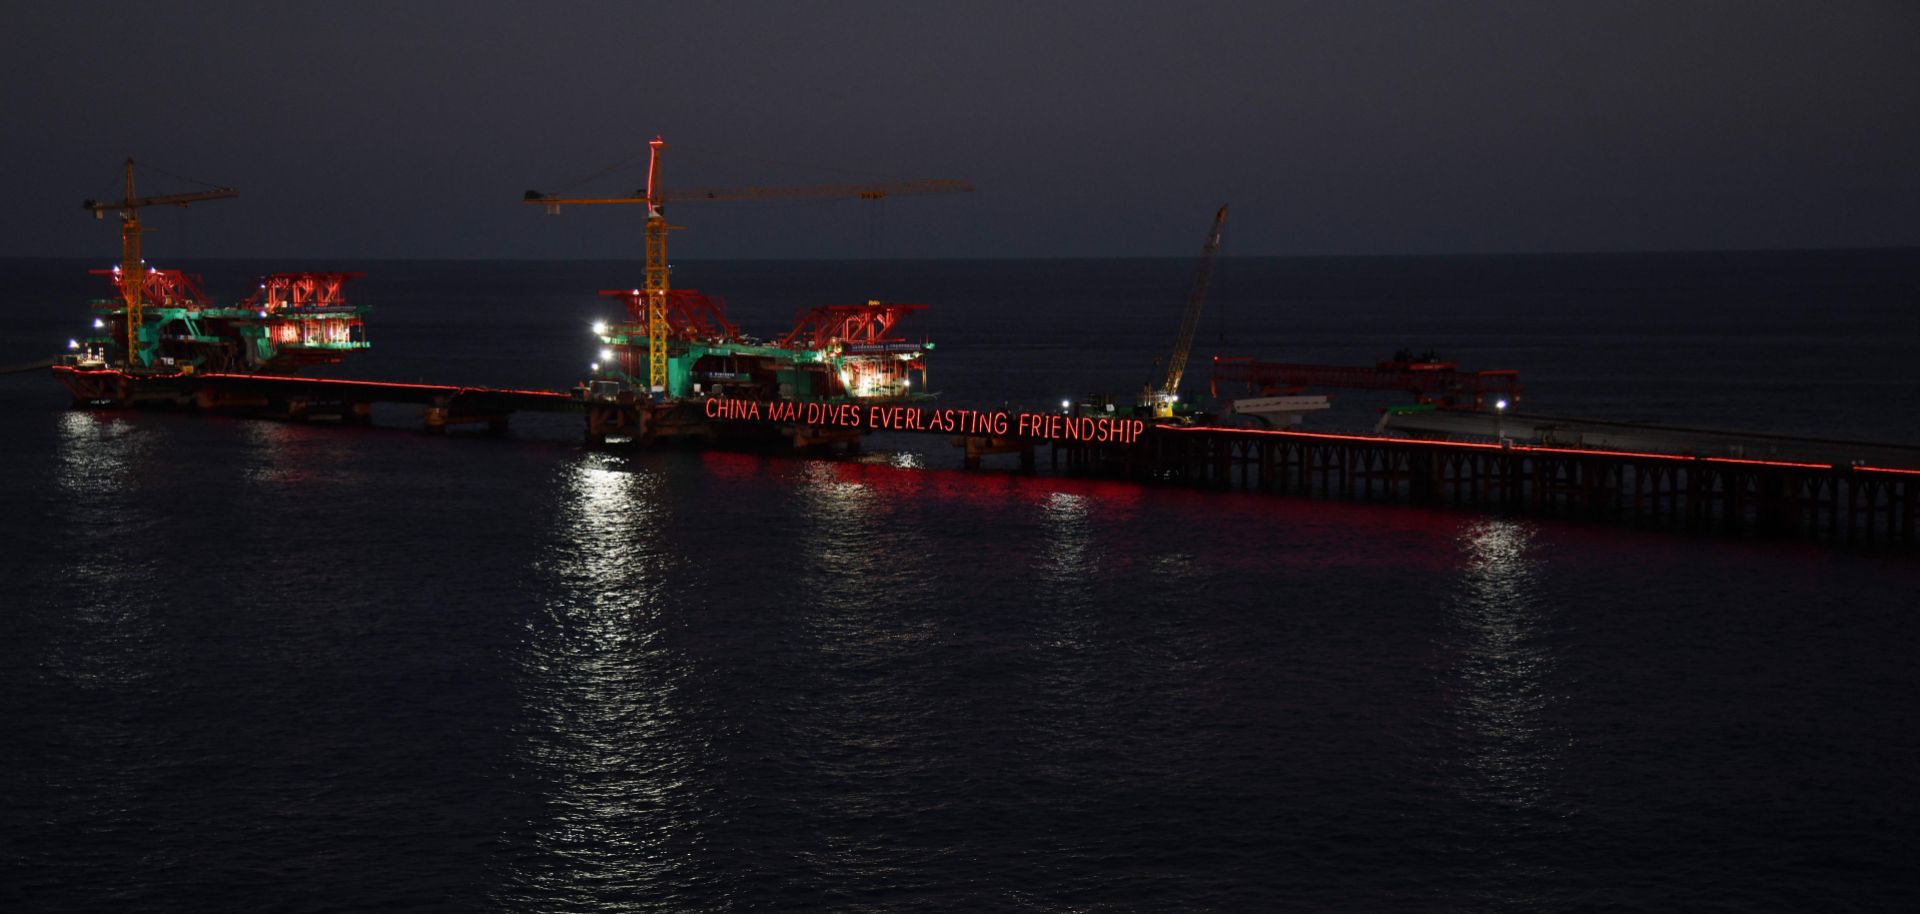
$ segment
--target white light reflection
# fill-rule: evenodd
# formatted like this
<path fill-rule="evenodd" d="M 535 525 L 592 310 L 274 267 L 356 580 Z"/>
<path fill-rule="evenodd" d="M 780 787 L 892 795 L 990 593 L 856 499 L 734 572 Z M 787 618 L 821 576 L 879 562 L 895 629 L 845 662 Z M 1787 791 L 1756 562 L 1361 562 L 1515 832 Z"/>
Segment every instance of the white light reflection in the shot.
<path fill-rule="evenodd" d="M 1459 588 L 1449 608 L 1453 729 L 1465 770 L 1460 786 L 1472 798 L 1501 806 L 1532 809 L 1548 804 L 1564 741 L 1545 719 L 1553 703 L 1554 658 L 1550 642 L 1550 607 L 1538 593 L 1538 565 L 1531 526 L 1506 520 L 1484 520 L 1466 528 L 1461 541 L 1467 559 Z"/>
<path fill-rule="evenodd" d="M 802 494 L 808 505 L 806 516 L 817 523 L 818 532 L 808 538 L 809 550 L 817 560 L 821 571 L 830 579 L 840 579 L 847 575 L 869 575 L 884 572 L 889 564 L 890 548 L 880 520 L 879 497 L 865 482 L 841 478 L 838 465 L 817 460 L 807 466 Z"/>
<path fill-rule="evenodd" d="M 1049 578 L 1069 582 L 1085 581 L 1094 571 L 1089 562 L 1090 542 L 1089 501 L 1086 496 L 1064 492 L 1054 492 L 1049 495 L 1042 509 L 1048 542 L 1044 568 Z"/>
<path fill-rule="evenodd" d="M 352 491 L 368 482 L 369 476 L 355 441 L 333 429 L 292 422 L 253 421 L 242 425 L 242 433 L 249 446 L 242 475 L 250 485 L 260 488 L 266 497 L 281 498 L 296 494 L 312 494 L 324 491 Z M 336 506 L 343 510 L 360 510 L 350 502 L 317 499 L 303 506 L 312 511 Z"/>
<path fill-rule="evenodd" d="M 166 527 L 166 513 L 178 506 L 165 475 L 170 454 L 164 426 L 86 410 L 71 410 L 56 418 L 51 501 L 6 505 L 8 512 L 40 510 L 47 505 L 39 535 L 58 543 L 57 568 L 37 575 L 45 584 L 25 606 L 16 595 L 6 609 L 44 640 L 29 676 L 47 679 L 35 692 L 60 696 L 61 708 L 37 716 L 47 724 L 44 734 L 29 730 L 26 745 L 74 747 L 70 758 L 53 768 L 64 807 L 106 824 L 128 821 L 128 811 L 149 807 L 156 792 L 165 792 L 166 772 L 150 760 L 157 720 L 165 719 L 182 686 L 173 672 L 181 669 L 181 636 L 168 630 L 179 606 L 169 603 L 176 588 L 169 580 L 181 572 L 176 551 L 155 544 L 177 544 L 177 531 Z"/>
<path fill-rule="evenodd" d="M 944 611 L 953 604 L 939 590 L 981 570 L 936 547 L 924 530 L 944 520 L 925 504 L 928 474 L 876 465 L 812 461 L 797 475 L 795 493 L 802 499 L 795 573 L 801 583 L 777 610 L 786 621 L 780 663 L 809 687 L 780 696 L 782 743 L 800 748 L 809 776 L 835 784 L 830 791 L 811 790 L 810 815 L 825 825 L 808 855 L 841 872 L 862 875 L 898 871 L 904 856 L 897 844 L 831 825 L 913 814 L 898 805 L 897 787 L 927 770 L 917 759 L 949 737 L 954 720 L 969 711 L 959 701 L 968 693 L 952 688 L 955 657 L 968 642 L 966 614 Z"/>
<path fill-rule="evenodd" d="M 1053 621 L 1052 631 L 1041 631 L 1050 641 L 1049 647 L 1078 651 L 1085 649 L 1096 636 L 1099 614 L 1069 611 L 1099 605 L 1091 587 L 1098 580 L 1097 557 L 1094 553 L 1090 501 L 1087 496 L 1065 492 L 1052 492 L 1042 506 L 1045 546 L 1037 564 L 1044 586 L 1050 597 L 1049 604 L 1059 608 L 1061 612 L 1046 617 Z"/>
<path fill-rule="evenodd" d="M 884 467 L 813 461 L 804 469 L 798 490 L 806 506 L 800 574 L 805 586 L 800 602 L 806 642 L 816 650 L 821 668 L 836 672 L 877 663 L 900 664 L 902 656 L 939 644 L 944 621 L 928 609 L 945 576 L 956 573 L 921 538 L 916 502 L 923 474 Z M 907 717 L 915 713 L 911 690 L 902 683 L 861 682 L 856 687 L 877 708 L 896 708 Z"/>
<path fill-rule="evenodd" d="M 613 899 L 669 896 L 687 885 L 689 867 L 696 863 L 711 787 L 699 780 L 712 767 L 711 738 L 683 705 L 690 665 L 667 637 L 677 611 L 668 586 L 680 564 L 662 530 L 667 495 L 658 473 L 630 468 L 621 456 L 588 452 L 561 471 L 553 498 L 560 509 L 542 552 L 534 558 L 544 612 L 531 620 L 518 660 L 518 681 L 529 721 L 521 741 L 525 762 L 545 792 L 546 814 L 534 828 L 536 852 L 517 862 L 507 893 L 514 908 L 605 908 Z"/>
<path fill-rule="evenodd" d="M 165 589 L 164 552 L 130 547 L 163 530 L 152 500 L 141 484 L 142 474 L 155 445 L 156 431 L 152 426 L 95 412 L 75 410 L 60 415 L 58 432 L 56 484 L 60 507 L 47 534 L 61 542 L 65 553 L 74 557 L 65 575 L 68 608 L 52 618 L 63 631 L 51 643 L 48 671 L 83 689 L 123 690 L 152 680 L 161 622 L 153 612 L 153 594 Z"/>

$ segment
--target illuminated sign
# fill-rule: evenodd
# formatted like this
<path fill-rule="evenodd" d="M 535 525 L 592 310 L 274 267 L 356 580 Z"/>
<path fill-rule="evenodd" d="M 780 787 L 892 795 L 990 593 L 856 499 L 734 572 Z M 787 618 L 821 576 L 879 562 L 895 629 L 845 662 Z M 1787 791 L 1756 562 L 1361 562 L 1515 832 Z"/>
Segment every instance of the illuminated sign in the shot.
<path fill-rule="evenodd" d="M 717 397 L 706 400 L 703 408 L 707 418 L 737 421 L 787 422 L 808 425 L 887 431 L 931 432 L 974 436 L 1011 437 L 1058 441 L 1129 444 L 1137 442 L 1148 426 L 1141 418 L 1074 416 L 1064 414 L 974 410 L 954 408 L 925 408 L 902 405 L 747 400 Z"/>

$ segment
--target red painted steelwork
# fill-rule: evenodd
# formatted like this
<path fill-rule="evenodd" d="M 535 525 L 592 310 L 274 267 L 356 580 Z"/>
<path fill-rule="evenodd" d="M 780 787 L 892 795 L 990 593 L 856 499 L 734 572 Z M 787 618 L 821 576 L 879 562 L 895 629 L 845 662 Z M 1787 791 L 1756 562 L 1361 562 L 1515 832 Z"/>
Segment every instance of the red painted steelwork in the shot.
<path fill-rule="evenodd" d="M 803 310 L 797 315 L 796 324 L 777 344 L 782 347 L 820 350 L 835 342 L 863 345 L 904 342 L 904 338 L 888 335 L 897 322 L 906 315 L 927 308 L 925 304 L 902 304 L 873 301 L 863 305 L 826 305 Z"/>
<path fill-rule="evenodd" d="M 243 302 L 243 307 L 273 311 L 285 308 L 334 308 L 347 306 L 343 290 L 346 281 L 365 277 L 363 272 L 317 272 L 307 271 L 272 273 L 261 278 L 259 290 Z"/>
<path fill-rule="evenodd" d="M 209 305 L 201 286 L 201 276 L 177 270 L 148 268 L 144 272 L 143 305 L 160 307 L 203 308 Z M 122 271 L 118 268 L 89 270 L 90 275 L 109 276 L 116 291 L 122 289 Z"/>
<path fill-rule="evenodd" d="M 666 293 L 666 316 L 670 339 L 695 340 L 705 342 L 727 342 L 740 339 L 744 333 L 726 317 L 724 300 L 689 289 L 673 289 Z M 630 335 L 641 336 L 648 320 L 647 293 L 641 289 L 600 290 L 600 296 L 618 298 L 624 301 L 631 320 L 640 326 Z"/>

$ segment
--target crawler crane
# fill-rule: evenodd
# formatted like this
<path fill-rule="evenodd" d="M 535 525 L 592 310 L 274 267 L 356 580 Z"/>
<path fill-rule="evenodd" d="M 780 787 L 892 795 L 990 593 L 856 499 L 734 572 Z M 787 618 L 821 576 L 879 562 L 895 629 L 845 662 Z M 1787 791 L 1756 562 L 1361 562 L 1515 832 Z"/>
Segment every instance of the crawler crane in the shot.
<path fill-rule="evenodd" d="M 1142 394 L 1141 405 L 1149 408 L 1154 417 L 1171 418 L 1178 399 L 1179 390 L 1203 306 L 1215 257 L 1219 248 L 1227 206 L 1223 204 L 1217 212 L 1206 240 L 1191 291 L 1183 312 L 1174 346 L 1168 358 L 1166 374 L 1157 389 L 1150 385 Z"/>

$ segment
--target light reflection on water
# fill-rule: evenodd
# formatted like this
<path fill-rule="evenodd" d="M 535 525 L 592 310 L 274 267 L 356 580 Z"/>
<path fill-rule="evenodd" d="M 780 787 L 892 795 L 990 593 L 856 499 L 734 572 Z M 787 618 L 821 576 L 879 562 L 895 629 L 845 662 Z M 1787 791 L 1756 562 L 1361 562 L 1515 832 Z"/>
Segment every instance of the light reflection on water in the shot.
<path fill-rule="evenodd" d="M 154 429 L 118 416 L 75 409 L 60 414 L 58 448 L 59 471 L 54 477 L 69 501 L 78 502 L 128 492 L 137 486 L 132 474 L 136 460 L 147 448 Z"/>
<path fill-rule="evenodd" d="M 1467 524 L 1459 540 L 1466 560 L 1449 607 L 1446 628 L 1451 665 L 1445 672 L 1453 756 L 1457 759 L 1452 785 L 1469 804 L 1485 807 L 1508 825 L 1501 832 L 1483 836 L 1488 843 L 1468 848 L 1488 877 L 1481 883 L 1479 905 L 1489 908 L 1536 910 L 1548 902 L 1541 894 L 1563 877 L 1531 851 L 1545 835 L 1566 835 L 1570 805 L 1556 794 L 1567 739 L 1548 718 L 1556 703 L 1551 607 L 1542 594 L 1543 569 L 1532 525 L 1503 519 L 1484 519 Z"/>
<path fill-rule="evenodd" d="M 1098 572 L 1090 501 L 1087 496 L 1068 492 L 1052 492 L 1041 505 L 1043 551 L 1037 561 L 1041 580 L 1055 610 L 1041 621 L 1052 630 L 1040 632 L 1050 647 L 1075 651 L 1088 649 L 1099 636 L 1099 613 L 1086 611 L 1095 604 L 1094 589 Z"/>
<path fill-rule="evenodd" d="M 504 889 L 511 907 L 589 907 L 612 899 L 659 900 L 686 890 L 702 835 L 702 817 L 713 808 L 702 773 L 710 769 L 709 740 L 682 705 L 691 668 L 665 637 L 674 620 L 669 581 L 678 563 L 662 532 L 670 510 L 658 471 L 631 468 L 619 457 L 588 452 L 571 462 L 557 477 L 555 532 L 537 563 L 546 615 L 531 622 L 515 661 L 528 720 L 521 741 L 523 759 L 545 790 L 545 816 L 531 829 L 532 853 L 520 855 Z"/>
<path fill-rule="evenodd" d="M 1569 833 L 1570 800 L 1558 794 L 1567 739 L 1553 719 L 1557 660 L 1553 652 L 1552 603 L 1543 595 L 1545 571 L 1532 525 L 1503 519 L 1483 519 L 1466 525 L 1459 541 L 1466 560 L 1448 607 L 1446 636 L 1451 662 L 1445 671 L 1454 773 L 1449 779 L 1462 800 L 1485 809 L 1505 826 L 1466 847 L 1485 874 L 1478 892 L 1481 907 L 1534 910 L 1548 902 L 1544 894 L 1565 876 L 1533 851 L 1546 836 Z"/>
<path fill-rule="evenodd" d="M 1470 778 L 1466 786 L 1474 799 L 1516 807 L 1537 807 L 1550 799 L 1552 778 L 1558 766 L 1561 744 L 1542 719 L 1554 700 L 1550 690 L 1555 660 L 1549 648 L 1549 611 L 1539 595 L 1540 559 L 1535 555 L 1532 526 L 1504 519 L 1475 521 L 1465 529 L 1461 544 L 1468 558 L 1449 615 L 1456 660 L 1452 670 L 1453 711 Z"/>
<path fill-rule="evenodd" d="M 164 444 L 154 426 L 115 415 L 74 409 L 58 416 L 55 443 L 57 509 L 43 535 L 63 545 L 62 578 L 47 594 L 52 606 L 33 607 L 50 628 L 39 670 L 71 712 L 53 715 L 51 745 L 75 748 L 70 762 L 47 772 L 39 788 L 69 799 L 62 812 L 74 826 L 111 830 L 128 827 L 129 810 L 138 809 L 153 787 L 138 770 L 149 735 L 144 714 L 180 685 L 167 675 L 165 606 L 155 606 L 168 589 L 164 552 L 153 547 L 155 535 L 165 535 L 164 512 L 173 505 L 157 502 L 149 488 L 156 473 L 163 472 Z M 88 713 L 80 709 L 107 709 L 120 713 Z"/>
<path fill-rule="evenodd" d="M 289 491 L 317 491 L 320 486 L 343 488 L 365 485 L 364 473 L 351 457 L 352 442 L 347 440 L 340 429 L 310 427 L 289 422 L 249 421 L 238 428 L 249 445 L 247 475 L 248 481 L 262 488 L 269 497 Z"/>
<path fill-rule="evenodd" d="M 890 546 L 886 532 L 879 522 L 881 512 L 880 497 L 866 481 L 843 478 L 835 464 L 817 461 L 805 469 L 799 493 L 807 508 L 804 514 L 813 530 L 804 537 L 807 553 L 818 563 L 818 570 L 830 578 L 873 573 L 884 570 Z"/>
<path fill-rule="evenodd" d="M 1043 567 L 1050 578 L 1063 583 L 1084 582 L 1088 573 L 1093 570 L 1090 565 L 1091 536 L 1088 497 L 1068 492 L 1053 492 L 1047 496 L 1043 507 L 1048 547 Z"/>
<path fill-rule="evenodd" d="M 797 482 L 801 508 L 799 591 L 794 597 L 806 630 L 806 642 L 821 652 L 825 661 L 837 665 L 859 665 L 895 661 L 903 652 L 925 648 L 939 638 L 940 620 L 926 611 L 926 604 L 952 570 L 941 566 L 925 546 L 913 518 L 924 494 L 914 478 L 889 469 L 876 474 L 864 468 L 818 461 L 805 468 Z"/>
<path fill-rule="evenodd" d="M 780 697 L 780 743 L 799 750 L 784 765 L 805 792 L 782 800 L 797 807 L 796 829 L 813 843 L 803 856 L 820 883 L 896 884 L 913 876 L 913 851 L 879 834 L 847 827 L 850 822 L 888 821 L 904 813 L 896 804 L 902 790 L 938 765 L 952 703 L 940 665 L 961 621 L 938 607 L 940 589 L 958 573 L 935 552 L 919 522 L 927 497 L 925 477 L 894 470 L 815 461 L 796 478 L 799 550 L 795 577 L 801 586 L 780 614 L 792 620 L 782 674 L 813 685 L 809 692 Z"/>
<path fill-rule="evenodd" d="M 61 415 L 58 424 L 56 484 L 60 495 L 59 530 L 52 535 L 71 546 L 65 605 L 58 619 L 70 637 L 55 641 L 48 660 L 49 672 L 84 688 L 122 689 L 150 681 L 156 674 L 153 649 L 161 623 L 154 617 L 152 595 L 164 587 L 164 570 L 148 539 L 162 527 L 141 474 L 148 472 L 157 432 L 152 426 L 112 415 L 74 409 Z"/>

